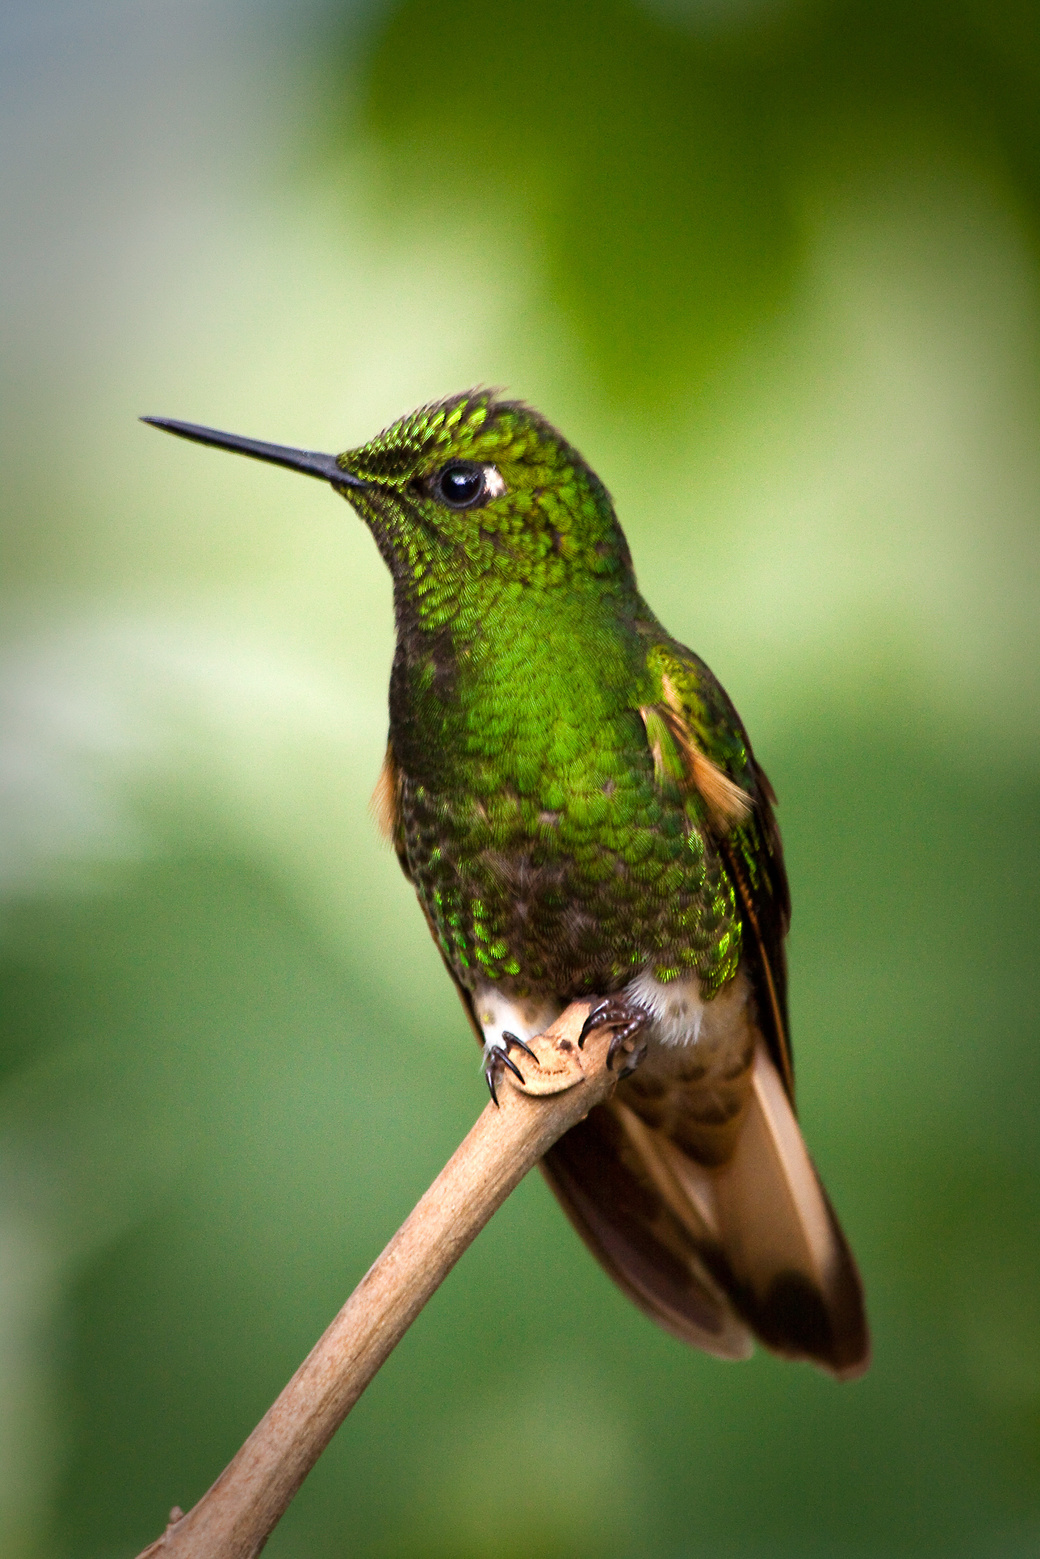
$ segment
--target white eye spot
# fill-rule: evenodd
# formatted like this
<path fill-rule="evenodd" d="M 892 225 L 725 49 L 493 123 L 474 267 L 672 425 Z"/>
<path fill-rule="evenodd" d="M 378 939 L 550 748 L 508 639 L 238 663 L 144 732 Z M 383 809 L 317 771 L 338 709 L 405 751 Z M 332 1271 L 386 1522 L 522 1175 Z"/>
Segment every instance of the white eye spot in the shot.
<path fill-rule="evenodd" d="M 497 468 L 492 465 L 484 465 L 482 469 L 485 483 L 484 491 L 487 498 L 492 499 L 502 495 L 506 490 L 506 485 L 503 478 Z"/>

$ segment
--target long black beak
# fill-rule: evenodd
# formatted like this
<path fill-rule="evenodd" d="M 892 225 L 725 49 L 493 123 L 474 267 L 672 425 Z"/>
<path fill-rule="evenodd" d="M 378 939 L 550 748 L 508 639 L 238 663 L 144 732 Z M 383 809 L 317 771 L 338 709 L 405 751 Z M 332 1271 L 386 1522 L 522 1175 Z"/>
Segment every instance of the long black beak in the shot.
<path fill-rule="evenodd" d="M 142 421 L 160 429 L 190 440 L 235 452 L 275 464 L 327 481 L 340 488 L 364 489 L 370 484 L 340 468 L 334 455 L 276 445 L 192 424 L 159 417 L 141 417 Z"/>

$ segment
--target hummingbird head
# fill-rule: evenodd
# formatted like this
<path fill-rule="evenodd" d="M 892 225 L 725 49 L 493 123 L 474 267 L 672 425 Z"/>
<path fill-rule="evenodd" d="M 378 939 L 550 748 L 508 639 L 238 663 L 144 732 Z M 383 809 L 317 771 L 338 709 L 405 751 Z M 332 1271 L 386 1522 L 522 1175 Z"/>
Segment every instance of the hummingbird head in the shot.
<path fill-rule="evenodd" d="M 442 572 L 460 585 L 496 579 L 548 590 L 590 580 L 631 579 L 631 558 L 606 489 L 580 456 L 544 418 L 522 403 L 497 399 L 493 391 L 473 390 L 427 405 L 399 420 L 363 447 L 338 456 L 338 467 L 360 483 L 343 492 L 370 528 L 398 584 L 407 590 L 428 570 Z"/>
<path fill-rule="evenodd" d="M 477 389 L 424 406 L 397 421 L 365 445 L 336 456 L 278 446 L 167 419 L 142 419 L 175 434 L 279 464 L 328 481 L 348 500 L 369 527 L 394 578 L 398 607 L 427 626 L 440 627 L 479 605 L 480 592 L 503 586 L 544 594 L 584 585 L 609 589 L 634 586 L 630 554 L 606 489 L 581 457 L 545 419 L 523 403 L 498 399 L 493 391 Z"/>

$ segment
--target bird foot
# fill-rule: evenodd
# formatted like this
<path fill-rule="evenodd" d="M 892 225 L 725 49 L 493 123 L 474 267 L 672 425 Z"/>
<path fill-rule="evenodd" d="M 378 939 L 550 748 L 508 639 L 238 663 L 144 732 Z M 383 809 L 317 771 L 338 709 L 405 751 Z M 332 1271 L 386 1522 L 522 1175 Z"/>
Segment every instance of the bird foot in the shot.
<path fill-rule="evenodd" d="M 500 1041 L 489 1041 L 485 1043 L 482 1062 L 492 1101 L 498 1106 L 496 1085 L 503 1069 L 508 1069 L 523 1086 L 526 1080 L 519 1068 L 509 1055 L 509 1050 L 516 1047 L 538 1064 L 537 1054 L 516 1035 L 508 1031 L 503 1031 Z"/>
<path fill-rule="evenodd" d="M 630 1043 L 651 1021 L 651 1015 L 645 1008 L 620 995 L 602 1000 L 591 1010 L 582 1027 L 577 1043 L 581 1049 L 589 1033 L 599 1028 L 610 1027 L 614 1029 L 607 1057 L 607 1067 L 612 1070 L 618 1054 L 624 1052 L 627 1059 L 618 1074 L 620 1079 L 628 1075 L 643 1061 L 647 1051 L 647 1042 L 635 1048 Z"/>

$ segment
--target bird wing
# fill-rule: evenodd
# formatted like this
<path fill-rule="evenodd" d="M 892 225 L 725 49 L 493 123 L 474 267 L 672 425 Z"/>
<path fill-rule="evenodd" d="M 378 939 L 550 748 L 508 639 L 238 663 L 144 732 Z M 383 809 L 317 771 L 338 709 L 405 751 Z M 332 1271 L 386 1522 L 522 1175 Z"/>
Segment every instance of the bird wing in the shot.
<path fill-rule="evenodd" d="M 777 800 L 767 777 L 755 758 L 746 731 L 726 692 L 703 661 L 683 646 L 669 640 L 651 648 L 646 662 L 656 700 L 641 710 L 659 778 L 681 769 L 674 779 L 695 825 L 709 832 L 726 865 L 738 899 L 743 931 L 743 944 L 750 956 L 756 998 L 768 1048 L 793 1104 L 794 1076 L 787 1017 L 787 976 L 784 943 L 790 921 L 790 895 L 774 808 Z M 669 734 L 675 756 L 658 750 L 662 728 Z"/>
<path fill-rule="evenodd" d="M 665 1330 L 727 1359 L 747 1356 L 754 1336 L 783 1356 L 810 1360 L 843 1379 L 862 1373 L 870 1357 L 861 1281 L 856 1264 L 804 1145 L 794 1114 L 792 1065 L 787 1030 L 784 940 L 791 914 L 773 793 L 731 702 L 706 665 L 672 640 L 653 647 L 648 657 L 650 700 L 640 708 L 659 786 L 682 801 L 692 824 L 708 834 L 730 873 L 741 916 L 746 968 L 755 993 L 755 1040 L 747 1081 L 747 1099 L 735 1138 L 723 1161 L 702 1161 L 689 1133 L 668 1127 L 682 1117 L 689 1085 L 678 1075 L 649 1110 L 640 1098 L 640 1072 L 556 1144 L 543 1160 L 543 1172 L 578 1232 L 620 1287 Z"/>

